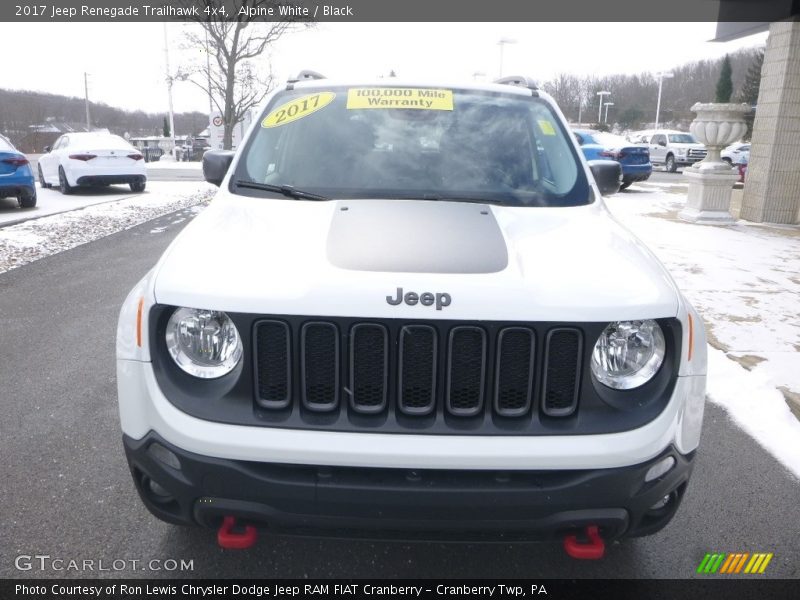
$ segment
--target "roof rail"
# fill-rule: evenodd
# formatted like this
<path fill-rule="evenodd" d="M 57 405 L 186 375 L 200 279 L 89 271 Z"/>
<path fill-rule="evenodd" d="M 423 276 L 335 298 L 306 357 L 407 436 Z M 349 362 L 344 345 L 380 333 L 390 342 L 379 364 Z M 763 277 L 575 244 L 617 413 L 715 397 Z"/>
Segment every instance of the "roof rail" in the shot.
<path fill-rule="evenodd" d="M 287 89 L 289 90 L 293 89 L 295 83 L 305 80 L 312 80 L 327 79 L 324 75 L 312 70 L 302 70 L 294 76 L 290 76 L 287 82 Z"/>
<path fill-rule="evenodd" d="M 508 76 L 497 79 L 492 83 L 518 86 L 527 88 L 535 91 L 539 89 L 536 83 L 531 77 L 515 75 L 513 76 Z"/>

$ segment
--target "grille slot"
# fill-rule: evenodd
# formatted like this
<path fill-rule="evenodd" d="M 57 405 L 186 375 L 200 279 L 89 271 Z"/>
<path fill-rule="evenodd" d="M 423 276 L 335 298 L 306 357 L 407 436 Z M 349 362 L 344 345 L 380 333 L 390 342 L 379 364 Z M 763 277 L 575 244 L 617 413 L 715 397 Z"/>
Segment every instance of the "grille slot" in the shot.
<path fill-rule="evenodd" d="M 289 328 L 287 324 L 279 321 L 261 321 L 256 327 L 258 386 L 257 384 L 258 402 L 264 407 L 277 409 L 287 407 L 291 401 L 290 380 L 291 382 L 290 343 Z"/>
<path fill-rule="evenodd" d="M 304 325 L 301 330 L 301 383 L 303 405 L 310 410 L 322 411 L 333 410 L 338 405 L 340 364 L 339 359 L 339 338 L 336 326 L 330 323 L 311 322 Z"/>
<path fill-rule="evenodd" d="M 451 328 L 449 339 L 447 371 L 447 390 L 446 403 L 448 411 L 453 415 L 464 416 L 474 416 L 483 409 L 486 366 L 486 334 L 482 328 L 468 326 Z"/>
<path fill-rule="evenodd" d="M 364 323 L 353 326 L 351 330 L 350 377 L 351 406 L 355 411 L 366 414 L 374 414 L 382 411 L 387 407 L 388 377 L 388 334 L 386 328 L 381 325 Z"/>
<path fill-rule="evenodd" d="M 542 409 L 545 415 L 553 417 L 561 417 L 570 415 L 575 411 L 577 404 L 581 366 L 582 340 L 581 332 L 576 329 L 566 328 L 558 328 L 548 332 L 546 340 Z"/>
<path fill-rule="evenodd" d="M 401 411 L 410 415 L 427 415 L 435 409 L 436 387 L 436 370 L 438 354 L 436 332 L 432 327 L 425 325 L 408 325 L 401 328 L 399 344 L 398 387 L 398 405 Z"/>
<path fill-rule="evenodd" d="M 518 417 L 525 414 L 529 411 L 531 404 L 534 375 L 535 337 L 533 331 L 526 328 L 505 328 L 499 332 L 498 341 L 495 395 L 495 409 L 499 415 L 509 417 Z"/>

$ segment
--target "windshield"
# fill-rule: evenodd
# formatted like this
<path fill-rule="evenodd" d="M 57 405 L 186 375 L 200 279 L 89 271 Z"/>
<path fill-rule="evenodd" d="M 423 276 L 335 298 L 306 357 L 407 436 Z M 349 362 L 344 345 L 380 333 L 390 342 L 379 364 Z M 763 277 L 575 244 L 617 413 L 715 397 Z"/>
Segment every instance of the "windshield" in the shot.
<path fill-rule="evenodd" d="M 588 204 L 591 200 L 590 188 L 578 158 L 558 118 L 544 101 L 533 97 L 473 91 L 424 88 L 356 87 L 352 88 L 334 87 L 323 91 L 295 90 L 278 94 L 268 106 L 245 148 L 232 179 L 231 192 L 260 197 L 280 197 L 274 190 L 257 188 L 261 185 L 287 187 L 329 198 L 401 198 L 473 200 L 518 206 L 564 206 Z"/>
<path fill-rule="evenodd" d="M 696 139 L 690 134 L 686 133 L 680 134 L 672 134 L 668 135 L 670 143 L 698 143 Z"/>

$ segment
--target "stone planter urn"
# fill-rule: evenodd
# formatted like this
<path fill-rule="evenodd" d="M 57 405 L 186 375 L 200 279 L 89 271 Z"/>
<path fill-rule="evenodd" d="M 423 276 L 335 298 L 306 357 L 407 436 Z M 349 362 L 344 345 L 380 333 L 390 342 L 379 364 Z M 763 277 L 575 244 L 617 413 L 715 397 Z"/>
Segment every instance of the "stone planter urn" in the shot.
<path fill-rule="evenodd" d="M 684 170 L 684 174 L 689 181 L 689 189 L 686 207 L 679 215 L 682 220 L 703 224 L 729 224 L 735 222 L 729 211 L 733 185 L 738 178 L 737 171 L 720 158 L 720 152 L 728 145 L 740 139 L 746 130 L 745 115 L 752 109 L 746 104 L 724 103 L 696 103 L 690 109 L 698 115 L 690 126 L 690 131 L 708 150 L 706 157 L 701 161 Z"/>

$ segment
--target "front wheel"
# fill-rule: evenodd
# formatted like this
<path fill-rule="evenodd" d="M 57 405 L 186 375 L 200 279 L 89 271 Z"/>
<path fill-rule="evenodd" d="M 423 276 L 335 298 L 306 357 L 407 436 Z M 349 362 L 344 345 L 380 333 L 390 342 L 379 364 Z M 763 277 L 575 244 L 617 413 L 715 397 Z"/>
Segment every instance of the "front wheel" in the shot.
<path fill-rule="evenodd" d="M 69 184 L 64 171 L 62 167 L 59 167 L 59 184 L 60 192 L 65 195 L 70 195 L 74 192 L 75 188 Z"/>
<path fill-rule="evenodd" d="M 146 182 L 142 181 L 138 181 L 136 182 L 132 182 L 129 184 L 132 192 L 139 193 L 144 191 L 146 187 Z"/>
<path fill-rule="evenodd" d="M 45 189 L 51 187 L 51 185 L 46 182 L 44 178 L 43 173 L 41 166 L 42 165 L 37 165 L 38 175 L 39 182 L 41 187 Z"/>
<path fill-rule="evenodd" d="M 30 194 L 17 197 L 18 203 L 21 208 L 32 208 L 36 206 L 37 200 L 37 195 L 35 190 Z"/>
<path fill-rule="evenodd" d="M 666 171 L 671 173 L 675 173 L 677 169 L 677 166 L 673 155 L 668 155 L 666 158 L 665 167 Z"/>
<path fill-rule="evenodd" d="M 620 186 L 620 191 L 627 189 L 633 183 L 631 182 L 622 182 Z"/>

